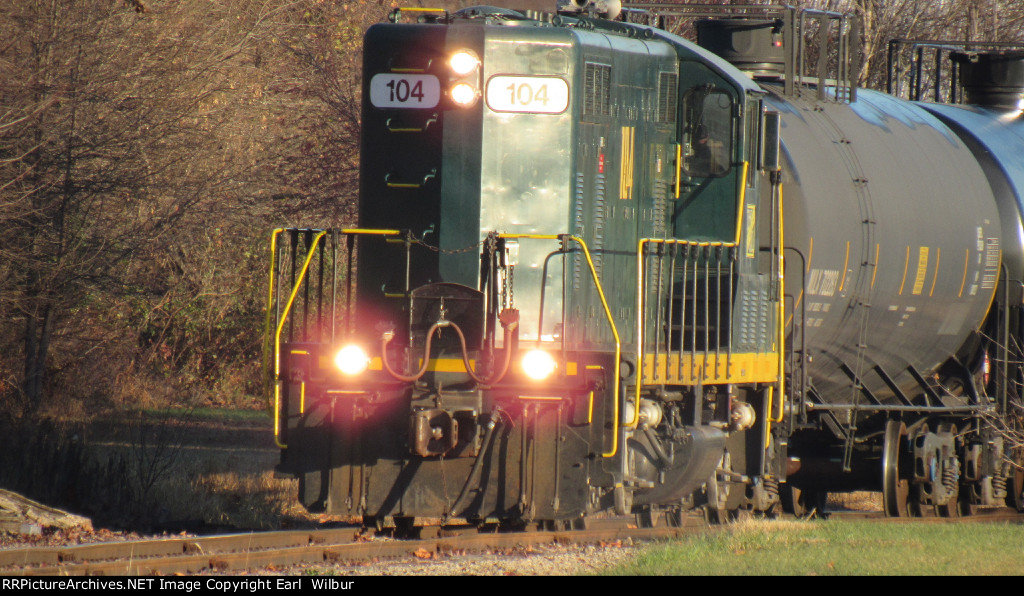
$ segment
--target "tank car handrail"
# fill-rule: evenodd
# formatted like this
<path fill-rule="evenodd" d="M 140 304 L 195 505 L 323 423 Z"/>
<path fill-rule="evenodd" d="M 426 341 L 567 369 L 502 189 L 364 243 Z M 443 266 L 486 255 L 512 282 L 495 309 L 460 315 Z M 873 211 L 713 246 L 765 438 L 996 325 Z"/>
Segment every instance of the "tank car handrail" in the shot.
<path fill-rule="evenodd" d="M 943 78 L 942 53 L 946 52 L 946 60 L 953 60 L 953 53 L 980 54 L 1009 50 L 1024 50 L 1024 43 L 1016 42 L 974 41 L 961 39 L 927 39 L 893 38 L 888 41 L 886 72 L 886 93 L 899 97 L 904 97 L 904 77 L 900 73 L 904 64 L 905 48 L 909 48 L 910 56 L 907 72 L 910 80 L 907 84 L 907 98 L 913 101 L 924 101 L 925 76 L 932 87 L 933 102 L 938 103 L 942 101 Z M 964 103 L 961 85 L 959 68 L 954 64 L 949 68 L 948 93 L 946 101 L 953 104 Z M 926 72 L 923 65 L 925 49 L 935 50 L 933 69 Z"/>
<path fill-rule="evenodd" d="M 619 417 L 620 379 L 621 340 L 609 306 L 599 277 L 597 273 L 588 247 L 585 241 L 578 236 L 567 234 L 556 234 L 552 235 L 538 234 L 519 234 L 503 233 L 498 234 L 498 238 L 511 239 L 558 240 L 564 244 L 566 240 L 570 240 L 580 245 L 587 261 L 589 269 L 611 329 L 615 342 L 613 405 L 613 435 L 611 451 L 602 453 L 605 458 L 614 458 L 618 451 L 618 435 L 620 423 Z"/>

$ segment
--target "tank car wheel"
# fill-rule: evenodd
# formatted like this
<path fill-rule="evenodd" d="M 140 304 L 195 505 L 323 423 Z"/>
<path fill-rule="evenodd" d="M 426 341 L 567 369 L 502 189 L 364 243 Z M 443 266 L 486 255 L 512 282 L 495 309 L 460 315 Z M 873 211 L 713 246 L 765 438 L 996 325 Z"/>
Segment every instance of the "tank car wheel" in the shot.
<path fill-rule="evenodd" d="M 908 433 L 904 422 L 893 420 L 887 421 L 883 442 L 882 465 L 882 485 L 883 509 L 886 517 L 904 517 L 915 516 L 912 509 L 909 505 L 910 481 L 901 474 L 900 458 L 900 445 Z"/>
<path fill-rule="evenodd" d="M 567 529 L 572 530 L 587 530 L 589 527 L 589 521 L 587 517 L 583 515 L 578 517 L 567 521 Z"/>

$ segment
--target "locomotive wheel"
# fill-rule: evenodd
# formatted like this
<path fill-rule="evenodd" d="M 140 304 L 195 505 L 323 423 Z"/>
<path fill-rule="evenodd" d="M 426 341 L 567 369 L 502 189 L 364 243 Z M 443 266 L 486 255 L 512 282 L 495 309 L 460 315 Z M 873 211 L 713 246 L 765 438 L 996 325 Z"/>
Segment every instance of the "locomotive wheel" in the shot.
<path fill-rule="evenodd" d="M 416 518 L 414 517 L 394 517 L 395 527 L 395 534 L 397 537 L 408 538 L 418 538 L 421 528 L 416 526 L 415 522 Z"/>
<path fill-rule="evenodd" d="M 800 518 L 808 517 L 815 514 L 822 516 L 824 512 L 828 492 L 800 489 L 789 483 L 781 483 L 779 491 L 780 503 L 784 512 Z"/>
<path fill-rule="evenodd" d="M 655 528 L 658 522 L 659 513 L 653 510 L 653 507 L 649 506 L 645 506 L 639 511 L 635 513 L 635 520 L 638 528 Z"/>
<path fill-rule="evenodd" d="M 887 517 L 910 517 L 914 516 L 908 501 L 910 490 L 909 482 L 900 472 L 900 444 L 908 433 L 904 422 L 893 420 L 887 421 L 883 442 L 882 465 L 882 483 L 883 509 Z"/>
<path fill-rule="evenodd" d="M 555 520 L 542 520 L 537 523 L 537 529 L 541 531 L 556 532 L 562 531 L 583 530 L 587 529 L 587 520 L 585 516 L 581 516 L 576 518 Z"/>
<path fill-rule="evenodd" d="M 1008 492 L 1006 499 L 1006 504 L 1020 512 L 1024 513 L 1024 469 L 1015 466 L 1011 471 L 1010 481 L 1007 488 Z M 1021 465 L 1022 461 L 1020 457 L 1016 460 L 1017 465 Z"/>
<path fill-rule="evenodd" d="M 383 516 L 363 516 L 362 523 L 363 521 L 363 527 L 374 532 L 379 533 L 383 532 L 385 526 L 383 521 L 385 521 Z"/>
<path fill-rule="evenodd" d="M 706 484 L 706 493 L 707 503 L 704 509 L 705 519 L 708 524 L 718 524 L 727 523 L 729 519 L 727 507 L 728 497 L 728 484 L 717 481 L 717 473 L 713 473 Z"/>
<path fill-rule="evenodd" d="M 717 525 L 727 523 L 729 520 L 728 512 L 724 509 L 720 509 L 707 506 L 704 510 L 705 521 L 710 525 Z"/>

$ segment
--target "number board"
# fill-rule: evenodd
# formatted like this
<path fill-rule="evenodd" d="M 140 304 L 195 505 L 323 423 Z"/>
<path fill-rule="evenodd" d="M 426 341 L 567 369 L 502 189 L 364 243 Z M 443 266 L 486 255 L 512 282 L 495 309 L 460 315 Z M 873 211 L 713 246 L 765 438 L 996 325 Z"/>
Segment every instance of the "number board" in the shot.
<path fill-rule="evenodd" d="M 379 108 L 417 108 L 428 109 L 437 106 L 440 100 L 440 84 L 438 78 L 432 75 L 420 75 L 380 73 L 373 76 L 370 83 L 370 101 L 373 106 Z"/>
<path fill-rule="evenodd" d="M 498 112 L 540 113 L 545 114 L 559 114 L 567 109 L 569 101 L 569 90 L 567 82 L 559 77 L 507 76 L 493 76 L 488 81 L 486 91 L 486 101 L 491 110 Z"/>

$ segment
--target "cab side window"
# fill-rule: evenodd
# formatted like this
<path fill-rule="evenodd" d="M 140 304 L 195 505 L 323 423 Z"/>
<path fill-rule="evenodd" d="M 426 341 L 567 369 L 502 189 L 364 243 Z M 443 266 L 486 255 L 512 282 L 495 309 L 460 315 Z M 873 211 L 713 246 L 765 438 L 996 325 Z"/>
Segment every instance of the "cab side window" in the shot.
<path fill-rule="evenodd" d="M 689 89 L 684 97 L 684 111 L 685 117 L 683 133 L 684 156 L 683 170 L 690 178 L 709 177 L 721 177 L 727 174 L 731 168 L 732 144 L 732 125 L 733 103 L 729 94 L 710 85 L 705 85 Z"/>

